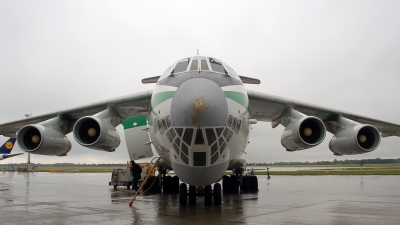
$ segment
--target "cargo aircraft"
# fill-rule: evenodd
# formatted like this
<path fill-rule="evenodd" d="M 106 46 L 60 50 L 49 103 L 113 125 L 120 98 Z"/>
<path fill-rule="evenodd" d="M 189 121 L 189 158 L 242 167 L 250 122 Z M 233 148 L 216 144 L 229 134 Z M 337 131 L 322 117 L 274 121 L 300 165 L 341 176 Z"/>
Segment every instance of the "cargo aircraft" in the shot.
<path fill-rule="evenodd" d="M 185 58 L 174 63 L 160 76 L 149 77 L 142 80 L 144 84 L 155 83 L 154 89 L 147 91 L 93 103 L 79 107 L 0 124 L 0 134 L 7 137 L 16 137 L 18 145 L 23 151 L 34 154 L 64 156 L 71 150 L 71 144 L 66 135 L 71 132 L 79 145 L 96 150 L 112 152 L 120 145 L 120 136 L 115 128 L 122 123 L 130 159 L 135 160 L 153 157 L 152 145 L 162 159 L 159 168 L 164 177 L 162 184 L 165 190 L 172 187 L 179 187 L 179 203 L 185 206 L 188 197 L 190 206 L 196 204 L 196 196 L 202 190 L 205 204 L 221 204 L 221 192 L 226 190 L 237 191 L 239 187 L 249 190 L 257 190 L 257 178 L 239 180 L 236 176 L 223 176 L 227 170 L 233 170 L 239 175 L 246 162 L 241 156 L 245 151 L 248 142 L 251 126 L 258 122 L 270 122 L 273 128 L 281 125 L 285 127 L 281 137 L 281 144 L 288 151 L 298 151 L 318 146 L 324 139 L 327 131 L 334 135 L 328 146 L 334 155 L 351 155 L 367 153 L 376 150 L 381 141 L 381 137 L 400 136 L 400 125 L 382 121 L 337 110 L 245 89 L 244 84 L 259 84 L 260 80 L 239 75 L 227 64 L 217 58 L 199 55 Z M 172 178 L 164 175 L 169 170 L 173 170 L 177 176 Z M 218 183 L 222 179 L 222 185 Z"/>

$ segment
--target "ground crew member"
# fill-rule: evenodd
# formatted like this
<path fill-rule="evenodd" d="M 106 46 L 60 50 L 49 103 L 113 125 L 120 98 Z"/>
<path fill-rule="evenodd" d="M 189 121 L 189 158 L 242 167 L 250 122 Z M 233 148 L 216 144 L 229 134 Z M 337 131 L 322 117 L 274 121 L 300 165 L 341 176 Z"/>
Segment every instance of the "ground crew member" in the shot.
<path fill-rule="evenodd" d="M 137 186 L 138 181 L 141 177 L 142 170 L 141 167 L 132 160 L 131 162 L 131 166 L 130 170 L 132 174 L 133 177 L 132 182 L 132 190 L 133 188 L 136 192 L 138 189 L 138 184 Z"/>
<path fill-rule="evenodd" d="M 254 176 L 254 170 L 255 169 L 251 168 L 251 176 Z"/>
<path fill-rule="evenodd" d="M 267 166 L 267 179 L 270 179 L 270 170 Z"/>

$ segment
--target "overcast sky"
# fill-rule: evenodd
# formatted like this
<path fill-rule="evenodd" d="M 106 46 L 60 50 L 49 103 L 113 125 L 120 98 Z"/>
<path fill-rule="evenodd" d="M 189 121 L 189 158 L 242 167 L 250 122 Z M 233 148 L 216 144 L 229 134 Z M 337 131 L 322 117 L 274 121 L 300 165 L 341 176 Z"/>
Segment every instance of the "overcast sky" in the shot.
<path fill-rule="evenodd" d="M 245 85 L 250 89 L 342 110 L 394 123 L 400 124 L 400 103 L 399 99 L 400 71 L 400 1 L 198 1 L 13 1 L 1 0 L 0 5 L 0 123 L 21 119 L 28 113 L 37 115 L 78 106 L 114 97 L 152 89 L 154 84 L 141 85 L 141 79 L 159 75 L 176 60 L 195 55 L 197 48 L 204 55 L 218 58 L 230 65 L 238 74 L 261 79 L 261 85 Z M 271 124 L 258 122 L 252 131 L 245 157 L 248 162 L 310 161 L 341 159 L 386 158 L 400 158 L 400 137 L 391 137 L 383 139 L 379 148 L 372 153 L 354 156 L 334 157 L 327 146 L 332 136 L 328 133 L 323 143 L 312 149 L 289 153 L 279 144 L 283 126 L 272 129 Z M 32 162 L 43 163 L 73 162 L 78 163 L 124 163 L 128 158 L 123 132 L 119 126 L 122 141 L 116 152 L 110 153 L 87 149 L 77 144 L 71 133 L 67 136 L 74 146 L 67 157 L 56 157 L 32 155 Z M 1 163 L 25 162 L 28 154 L 1 161 Z M 23 152 L 16 146 L 12 153 Z M 8 139 L 1 137 L 1 142 Z"/>

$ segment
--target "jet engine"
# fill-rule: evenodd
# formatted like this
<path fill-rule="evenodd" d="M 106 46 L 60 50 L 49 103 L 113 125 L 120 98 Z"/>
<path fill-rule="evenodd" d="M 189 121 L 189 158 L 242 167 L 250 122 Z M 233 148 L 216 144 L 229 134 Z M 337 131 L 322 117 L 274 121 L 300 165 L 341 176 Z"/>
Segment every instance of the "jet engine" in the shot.
<path fill-rule="evenodd" d="M 20 129 L 17 135 L 17 142 L 19 146 L 23 151 L 36 154 L 56 156 L 64 156 L 70 151 L 72 146 L 70 142 L 66 136 L 59 131 L 55 129 L 37 124 L 27 125 Z"/>
<path fill-rule="evenodd" d="M 92 149 L 106 151 L 110 152 L 114 151 L 119 146 L 120 142 L 120 138 L 118 133 L 115 128 L 120 122 L 120 120 L 112 109 L 108 109 L 93 116 L 88 116 L 80 118 L 75 124 L 73 130 L 73 135 L 77 142 L 81 145 Z"/>
<path fill-rule="evenodd" d="M 330 142 L 329 145 L 330 150 L 336 155 L 353 155 L 366 153 L 374 150 L 380 145 L 381 137 L 379 131 L 374 126 L 362 124 L 355 126 L 344 129 L 334 135 L 334 136 Z"/>
<path fill-rule="evenodd" d="M 306 116 L 288 124 L 282 134 L 281 139 L 281 144 L 289 151 L 294 151 L 306 149 L 313 147 L 319 144 L 324 140 L 326 133 L 325 126 L 323 122 L 319 118 L 311 116 Z"/>

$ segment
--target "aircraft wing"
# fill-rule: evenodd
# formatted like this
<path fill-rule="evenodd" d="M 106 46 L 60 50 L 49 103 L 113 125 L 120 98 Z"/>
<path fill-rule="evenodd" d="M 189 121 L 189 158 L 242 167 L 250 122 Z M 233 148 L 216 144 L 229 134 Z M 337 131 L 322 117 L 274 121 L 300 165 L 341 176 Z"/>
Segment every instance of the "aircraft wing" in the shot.
<path fill-rule="evenodd" d="M 342 111 L 311 104 L 309 103 L 298 101 L 277 96 L 249 90 L 247 90 L 249 101 L 249 105 L 252 117 L 260 121 L 272 122 L 272 127 L 278 126 L 283 115 L 290 107 L 306 115 L 317 117 L 326 123 L 340 117 L 344 117 L 362 124 L 368 124 L 376 127 L 381 133 L 382 137 L 395 136 L 400 136 L 400 125 L 382 121 Z"/>
<path fill-rule="evenodd" d="M 11 137 L 16 137 L 16 132 L 24 126 L 30 124 L 36 124 L 53 118 L 59 116 L 64 118 L 73 123 L 74 123 L 80 118 L 84 116 L 92 115 L 102 111 L 109 107 L 113 109 L 118 114 L 121 119 L 132 116 L 147 113 L 149 108 L 152 92 L 153 91 L 146 91 L 142 92 L 97 102 L 79 107 L 74 108 L 37 116 L 30 117 L 23 119 L 2 124 L 0 124 L 0 134 L 4 136 Z"/>

